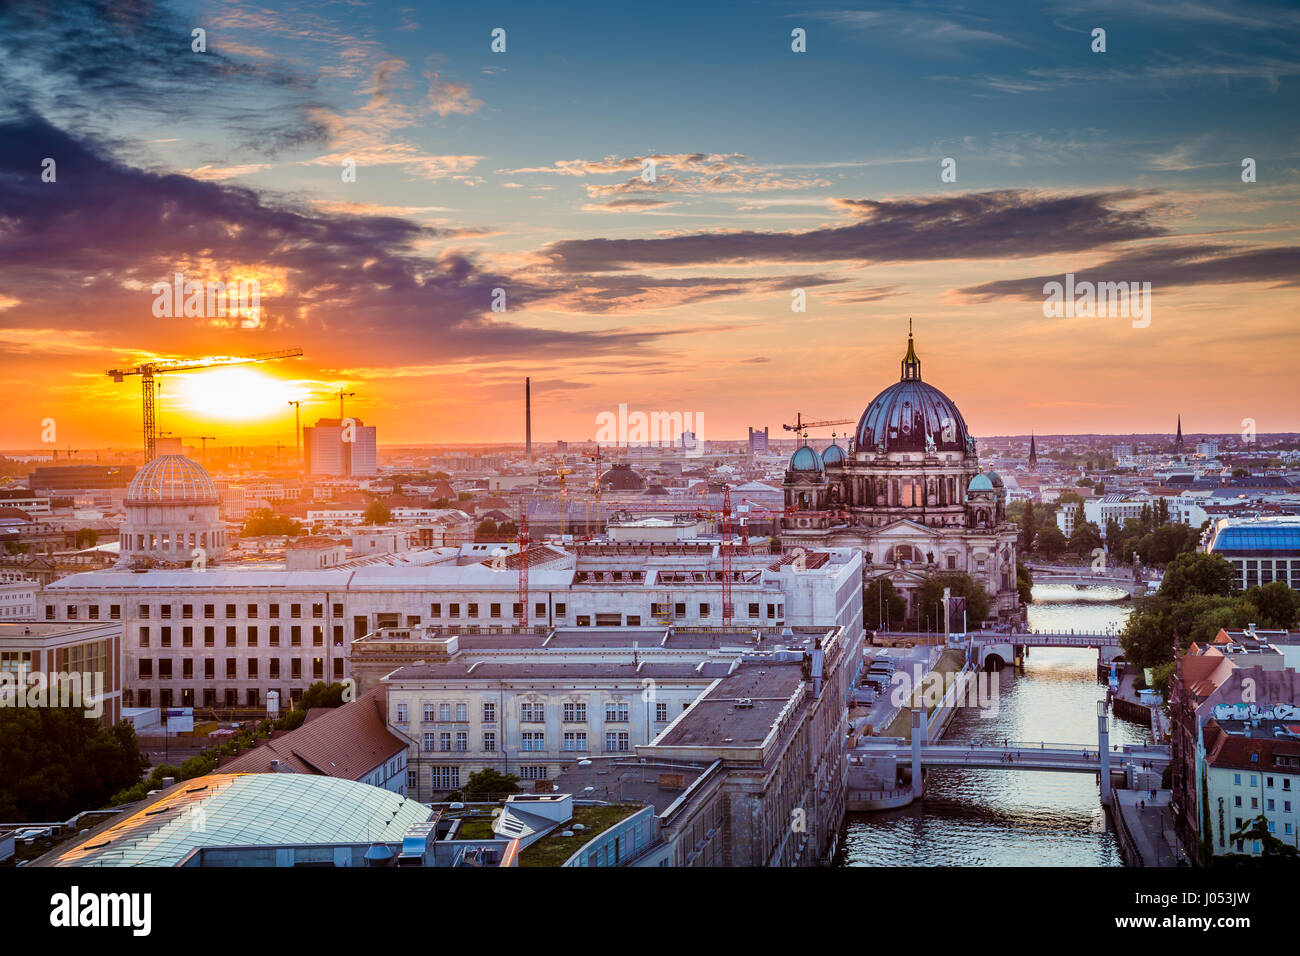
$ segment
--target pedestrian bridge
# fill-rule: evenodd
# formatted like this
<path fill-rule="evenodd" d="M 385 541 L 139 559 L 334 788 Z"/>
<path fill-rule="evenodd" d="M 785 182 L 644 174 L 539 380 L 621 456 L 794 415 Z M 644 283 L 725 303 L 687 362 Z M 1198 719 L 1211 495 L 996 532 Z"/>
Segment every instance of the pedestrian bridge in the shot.
<path fill-rule="evenodd" d="M 1088 647 L 1119 646 L 1119 632 L 1071 630 L 1055 631 L 980 630 L 971 632 L 966 636 L 974 645 L 989 645 L 1002 644 L 1026 647 Z M 880 639 L 882 643 L 893 643 L 901 640 L 934 641 L 943 637 L 933 632 L 907 631 L 872 631 L 873 639 Z M 953 641 L 957 646 L 962 646 L 958 637 L 954 636 Z"/>
<path fill-rule="evenodd" d="M 1059 584 L 1086 587 L 1100 586 L 1116 588 L 1124 590 L 1132 596 L 1146 594 L 1146 584 L 1127 569 L 1114 569 L 1107 571 L 1096 571 L 1088 567 L 1064 565 L 1031 565 L 1027 565 L 1033 577 L 1034 584 Z"/>
<path fill-rule="evenodd" d="M 933 743 L 922 743 L 919 748 L 920 766 L 924 768 L 975 768 L 1001 770 L 1099 773 L 1103 765 L 1102 755 L 1097 745 L 1009 741 L 1004 744 L 979 741 L 940 741 Z M 1148 745 L 1112 745 L 1104 762 L 1109 772 L 1120 772 L 1126 763 L 1150 764 L 1153 771 L 1161 772 L 1170 760 L 1168 748 Z M 858 764 L 866 760 L 892 757 L 900 764 L 912 764 L 914 755 L 912 746 L 901 738 L 866 738 L 849 751 L 850 764 Z"/>

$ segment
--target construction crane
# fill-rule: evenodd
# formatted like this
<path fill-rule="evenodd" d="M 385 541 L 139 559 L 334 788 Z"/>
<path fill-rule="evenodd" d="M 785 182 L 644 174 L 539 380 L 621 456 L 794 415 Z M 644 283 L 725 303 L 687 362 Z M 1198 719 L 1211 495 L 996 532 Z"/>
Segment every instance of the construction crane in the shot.
<path fill-rule="evenodd" d="M 806 439 L 806 431 L 811 428 L 835 426 L 845 424 L 852 424 L 856 422 L 856 419 L 846 419 L 803 422 L 801 413 L 797 413 L 795 424 L 782 424 L 783 429 L 787 431 L 793 431 L 802 434 Z"/>
<path fill-rule="evenodd" d="M 344 405 L 344 401 L 346 397 L 353 397 L 357 394 L 354 392 L 346 392 L 341 389 L 335 393 L 338 396 L 340 404 L 340 422 L 345 418 Z"/>
<path fill-rule="evenodd" d="M 224 366 L 247 364 L 303 356 L 303 349 L 294 348 L 239 356 L 211 357 L 194 360 L 160 360 L 143 363 L 130 367 L 106 370 L 106 374 L 116 382 L 122 382 L 127 375 L 141 375 L 145 462 L 152 460 L 156 455 L 156 377 L 165 373 L 172 373 Z"/>
<path fill-rule="evenodd" d="M 303 401 L 299 400 L 297 401 L 291 400 L 287 403 L 295 407 L 295 432 L 297 455 L 298 465 L 301 470 L 303 464 L 302 460 L 301 443 L 300 408 Z"/>
<path fill-rule="evenodd" d="M 518 622 L 520 631 L 526 631 L 529 626 L 530 617 L 529 612 L 529 540 L 527 520 L 527 502 L 522 502 L 520 506 L 519 539 L 519 558 L 517 590 L 520 608 Z"/>
<path fill-rule="evenodd" d="M 176 437 L 182 442 L 187 439 L 194 440 L 199 440 L 201 443 L 201 456 L 203 461 L 206 462 L 206 440 L 217 440 L 216 436 L 185 436 L 181 435 Z M 169 431 L 160 431 L 157 434 L 159 438 L 176 434 Z"/>

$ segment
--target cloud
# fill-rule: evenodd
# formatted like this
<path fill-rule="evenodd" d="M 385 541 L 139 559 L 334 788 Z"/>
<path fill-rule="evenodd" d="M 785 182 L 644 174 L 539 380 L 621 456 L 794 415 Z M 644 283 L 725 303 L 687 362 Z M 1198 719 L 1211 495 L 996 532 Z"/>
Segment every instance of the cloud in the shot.
<path fill-rule="evenodd" d="M 679 205 L 678 203 L 669 201 L 644 198 L 624 198 L 596 204 L 585 204 L 580 208 L 584 211 L 611 212 L 638 212 Z"/>
<path fill-rule="evenodd" d="M 1086 250 L 1109 244 L 1164 235 L 1167 230 L 1151 221 L 1155 192 L 1120 191 L 1061 195 L 1025 190 L 1002 190 L 991 192 L 892 200 L 840 199 L 835 203 L 854 216 L 855 222 L 802 231 L 774 232 L 748 231 L 706 232 L 651 239 L 577 239 L 552 242 L 541 253 L 557 270 L 571 272 L 601 272 L 653 266 L 676 267 L 724 263 L 854 261 L 885 262 L 1028 257 L 1047 253 Z"/>
<path fill-rule="evenodd" d="M 483 102 L 473 96 L 467 84 L 442 79 L 438 73 L 432 73 L 429 77 L 429 86 L 426 104 L 429 110 L 444 118 L 453 114 L 470 115 L 476 113 L 483 106 Z"/>
<path fill-rule="evenodd" d="M 1095 265 L 1073 270 L 1076 286 L 1082 281 L 1151 283 L 1153 292 L 1174 287 L 1260 282 L 1274 283 L 1274 287 L 1300 287 L 1300 247 L 1274 247 L 1247 249 L 1240 246 L 1170 244 L 1134 249 Z M 986 302 L 1001 298 L 1043 299 L 1043 285 L 1050 281 L 1062 281 L 1062 273 L 989 282 L 960 289 L 959 293 L 976 301 Z"/>

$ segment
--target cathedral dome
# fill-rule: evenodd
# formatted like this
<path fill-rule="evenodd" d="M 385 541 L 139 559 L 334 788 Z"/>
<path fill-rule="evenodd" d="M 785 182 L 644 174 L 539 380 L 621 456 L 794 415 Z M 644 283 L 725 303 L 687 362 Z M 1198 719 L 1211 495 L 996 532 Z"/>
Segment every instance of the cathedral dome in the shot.
<path fill-rule="evenodd" d="M 821 458 L 824 466 L 828 468 L 842 466 L 848 458 L 843 448 L 836 444 L 832 444 L 821 453 Z"/>
<path fill-rule="evenodd" d="M 180 454 L 169 454 L 156 457 L 145 465 L 133 478 L 126 492 L 125 501 L 129 503 L 148 504 L 213 504 L 219 501 L 218 492 L 210 476 L 201 465 Z"/>
<path fill-rule="evenodd" d="M 790 458 L 789 469 L 792 472 L 815 473 L 819 474 L 824 471 L 824 464 L 822 459 L 815 450 L 804 444 Z"/>
<path fill-rule="evenodd" d="M 629 463 L 615 463 L 599 479 L 601 491 L 628 492 L 636 492 L 643 491 L 646 487 L 646 481 L 642 476 L 633 470 Z"/>
<path fill-rule="evenodd" d="M 1000 489 L 1004 488 L 1004 481 L 996 471 L 990 471 L 986 473 L 992 485 L 996 489 Z"/>
<path fill-rule="evenodd" d="M 919 360 L 916 355 L 912 338 L 909 332 L 908 349 L 902 363 L 902 375 L 900 381 L 880 392 L 864 411 L 856 430 L 856 450 L 863 452 L 925 452 L 932 449 L 937 452 L 963 452 L 967 450 L 968 432 L 963 418 L 955 403 L 942 392 L 921 380 Z"/>
<path fill-rule="evenodd" d="M 993 485 L 989 478 L 983 474 L 977 474 L 970 480 L 967 491 L 972 492 L 992 492 L 994 489 Z"/>

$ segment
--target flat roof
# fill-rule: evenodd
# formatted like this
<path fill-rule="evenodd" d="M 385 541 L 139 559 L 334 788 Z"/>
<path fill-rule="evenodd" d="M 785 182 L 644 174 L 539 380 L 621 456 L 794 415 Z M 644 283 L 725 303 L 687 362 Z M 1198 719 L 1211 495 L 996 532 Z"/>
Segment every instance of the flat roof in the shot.
<path fill-rule="evenodd" d="M 611 803 L 637 802 L 652 806 L 657 815 L 661 815 L 707 772 L 712 764 L 701 762 L 673 762 L 604 757 L 589 757 L 563 766 L 555 781 L 559 791 L 572 794 L 575 800 L 599 800 Z M 683 786 L 676 786 L 677 779 L 681 780 Z"/>
<path fill-rule="evenodd" d="M 736 747 L 755 747 L 763 743 L 803 681 L 802 663 L 749 662 L 720 681 L 678 718 L 655 743 L 663 746 Z M 739 700 L 747 700 L 750 706 L 736 706 Z"/>

